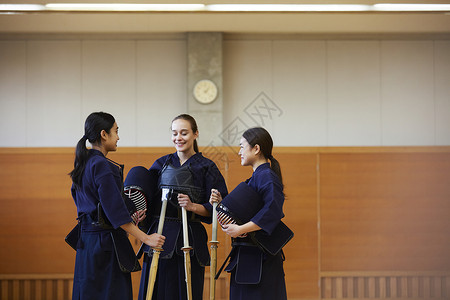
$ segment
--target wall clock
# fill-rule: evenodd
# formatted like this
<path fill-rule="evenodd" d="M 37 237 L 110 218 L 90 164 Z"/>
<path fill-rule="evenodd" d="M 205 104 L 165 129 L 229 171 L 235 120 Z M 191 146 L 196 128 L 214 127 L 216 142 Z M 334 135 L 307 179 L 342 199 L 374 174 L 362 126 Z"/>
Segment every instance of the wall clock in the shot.
<path fill-rule="evenodd" d="M 213 81 L 205 79 L 198 81 L 195 85 L 193 91 L 193 95 L 194 97 L 199 103 L 206 104 L 212 103 L 217 97 L 218 91 L 218 89 L 216 85 Z"/>

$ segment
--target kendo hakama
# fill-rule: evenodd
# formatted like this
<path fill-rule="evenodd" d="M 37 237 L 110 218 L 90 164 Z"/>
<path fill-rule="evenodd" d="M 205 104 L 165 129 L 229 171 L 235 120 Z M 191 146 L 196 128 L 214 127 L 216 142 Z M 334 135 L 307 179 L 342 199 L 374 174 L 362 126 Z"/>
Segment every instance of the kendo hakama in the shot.
<path fill-rule="evenodd" d="M 176 194 L 175 192 L 168 202 L 165 221 L 162 234 L 166 239 L 160 256 L 152 300 L 179 300 L 187 299 L 184 258 L 182 249 L 183 245 L 183 237 L 181 217 Z M 203 296 L 203 290 L 205 266 L 209 265 L 210 258 L 209 254 L 207 233 L 202 222 L 211 224 L 211 217 L 204 217 L 196 215 L 188 211 L 188 226 L 189 244 L 194 249 L 190 251 L 191 261 L 192 300 L 201 300 Z M 204 157 L 200 153 L 196 153 L 185 162 L 182 166 L 188 165 L 192 173 L 194 185 L 204 191 L 198 199 L 190 199 L 205 206 L 211 212 L 213 207 L 209 202 L 210 193 L 212 188 L 218 189 L 222 195 L 227 195 L 227 189 L 223 177 L 214 162 Z M 181 167 L 177 152 L 162 157 L 155 161 L 150 170 L 152 178 L 152 196 L 150 202 L 151 209 L 148 213 L 151 217 L 145 220 L 149 229 L 148 234 L 157 232 L 161 202 L 161 192 L 158 186 L 162 169 L 169 164 L 176 168 Z M 152 249 L 144 244 L 141 250 L 144 255 L 138 300 L 145 300 L 152 257 Z"/>
<path fill-rule="evenodd" d="M 239 237 L 231 239 L 233 248 L 230 257 L 230 261 L 225 269 L 226 271 L 231 272 L 230 289 L 230 300 L 246 300 L 250 299 L 267 300 L 282 300 L 287 299 L 285 280 L 285 275 L 283 267 L 284 255 L 282 249 L 273 255 L 265 251 L 249 235 L 243 238 Z M 270 165 L 267 163 L 258 167 L 254 172 L 251 178 L 246 181 L 249 187 L 259 195 L 258 197 L 262 200 L 261 208 L 258 211 L 250 220 L 263 229 L 266 233 L 271 234 L 279 224 L 281 219 L 284 215 L 282 209 L 284 201 L 283 187 L 277 175 L 270 169 Z M 245 202 L 249 197 L 253 197 L 249 190 L 239 185 L 240 191 L 233 190 L 230 194 L 240 194 L 240 200 Z M 241 202 L 241 207 L 246 207 Z M 226 198 L 222 201 L 226 203 Z"/>
<path fill-rule="evenodd" d="M 236 245 L 230 262 L 225 270 L 231 272 L 230 289 L 230 300 L 241 300 L 255 299 L 262 300 L 280 300 L 287 299 L 285 280 L 285 274 L 283 268 L 284 255 L 281 250 L 277 255 L 273 256 L 265 253 L 256 245 Z"/>
<path fill-rule="evenodd" d="M 81 231 L 77 246 L 72 299 L 77 300 L 85 300 L 89 299 L 96 300 L 132 300 L 131 274 L 122 272 L 117 259 L 111 232 L 123 242 L 128 243 L 125 247 L 130 246 L 126 232 L 118 227 L 132 221 L 121 195 L 122 177 L 119 168 L 106 159 L 100 151 L 91 149 L 82 180 L 82 185 L 80 189 L 72 188 L 72 195 L 77 207 Z M 105 229 L 95 224 L 97 220 L 98 203 L 100 203 L 106 216 L 113 228 Z M 120 243 L 115 247 L 122 247 Z"/>
<path fill-rule="evenodd" d="M 111 238 L 110 231 L 100 230 L 93 228 L 95 226 L 82 226 L 81 240 L 77 249 L 72 300 L 85 300 L 89 299 L 96 300 L 108 300 L 117 299 L 132 300 L 132 286 L 130 273 L 125 273 L 120 270 Z M 126 233 L 123 233 L 127 239 Z"/>

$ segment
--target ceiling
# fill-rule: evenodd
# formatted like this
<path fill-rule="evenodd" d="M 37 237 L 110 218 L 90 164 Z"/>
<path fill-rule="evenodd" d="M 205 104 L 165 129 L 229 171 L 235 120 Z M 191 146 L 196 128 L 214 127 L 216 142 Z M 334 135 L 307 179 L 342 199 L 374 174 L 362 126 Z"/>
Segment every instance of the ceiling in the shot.
<path fill-rule="evenodd" d="M 262 34 L 278 36 L 288 35 L 310 38 L 328 36 L 334 36 L 362 38 L 379 37 L 397 37 L 435 38 L 450 39 L 450 12 L 444 12 L 78 12 L 69 11 L 65 12 L 35 12 L 7 14 L 0 14 L 0 36 L 9 38 L 29 36 L 106 35 L 127 35 L 142 36 L 160 34 L 164 35 L 191 32 L 223 32 L 229 36 L 256 35 Z M 450 3 L 450 1 L 357 1 L 319 1 L 325 4 L 335 4 L 339 3 L 354 4 L 397 3 Z M 145 3 L 199 3 L 209 4 L 214 3 L 280 3 L 272 1 L 194 1 L 145 1 Z M 73 1 L 67 0 L 63 1 L 51 0 L 47 1 L 19 0 L 2 0 L 2 3 L 15 4 L 42 4 L 60 2 L 89 2 L 78 0 Z M 300 1 L 283 1 L 283 3 L 299 4 L 320 3 L 317 1 Z M 128 0 L 121 3 L 144 3 L 138 0 Z M 119 2 L 104 0 L 102 1 L 88 1 L 93 3 L 106 2 Z"/>

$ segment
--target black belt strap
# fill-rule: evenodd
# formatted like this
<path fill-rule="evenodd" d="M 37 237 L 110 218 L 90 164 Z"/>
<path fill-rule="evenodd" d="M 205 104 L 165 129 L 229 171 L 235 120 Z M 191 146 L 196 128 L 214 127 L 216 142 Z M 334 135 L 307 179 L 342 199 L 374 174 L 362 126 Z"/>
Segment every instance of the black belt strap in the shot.
<path fill-rule="evenodd" d="M 224 262 L 217 273 L 214 278 L 216 280 L 218 279 L 223 269 L 227 263 L 231 256 L 235 250 L 237 248 L 233 247 L 230 252 L 226 258 Z"/>
<path fill-rule="evenodd" d="M 236 249 L 237 247 L 235 246 L 246 246 L 257 247 L 257 246 L 248 236 L 244 238 L 232 238 L 232 248 L 230 252 L 226 258 L 224 262 L 215 276 L 215 280 L 217 280 L 223 270 L 223 269 L 232 255 Z"/>

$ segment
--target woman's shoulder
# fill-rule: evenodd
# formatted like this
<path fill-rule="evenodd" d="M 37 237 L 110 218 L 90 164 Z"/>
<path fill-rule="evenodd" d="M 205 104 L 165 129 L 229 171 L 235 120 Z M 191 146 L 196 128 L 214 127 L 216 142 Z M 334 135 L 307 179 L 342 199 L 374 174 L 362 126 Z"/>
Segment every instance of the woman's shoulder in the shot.
<path fill-rule="evenodd" d="M 91 149 L 90 148 L 89 153 L 87 164 L 98 166 L 107 166 L 108 162 L 107 158 L 100 152 L 101 151 Z"/>
<path fill-rule="evenodd" d="M 172 153 L 165 155 L 155 160 L 151 167 L 151 169 L 159 169 L 166 164 L 166 162 L 172 159 L 173 153 Z"/>
<path fill-rule="evenodd" d="M 155 162 L 166 162 L 168 160 L 172 159 L 172 158 L 174 155 L 174 153 L 169 153 L 171 154 L 167 154 L 158 158 Z"/>
<path fill-rule="evenodd" d="M 196 159 L 203 162 L 204 163 L 211 164 L 215 164 L 214 161 L 204 156 L 202 152 L 199 152 L 195 154 L 194 157 Z"/>
<path fill-rule="evenodd" d="M 256 171 L 253 173 L 252 177 L 258 182 L 264 183 L 273 182 L 278 182 L 280 181 L 276 173 L 271 169 L 269 164 L 268 163 L 258 167 Z"/>
<path fill-rule="evenodd" d="M 119 167 L 116 165 L 112 163 L 102 154 L 98 151 L 96 152 L 92 152 L 90 153 L 88 161 L 86 165 L 86 169 L 89 169 L 92 176 L 99 178 L 103 176 L 108 174 L 112 174 L 116 176 L 119 176 Z"/>
<path fill-rule="evenodd" d="M 253 176 L 267 176 L 274 172 L 271 170 L 270 165 L 269 163 L 265 163 L 263 164 L 258 166 L 255 171 L 254 170 Z"/>
<path fill-rule="evenodd" d="M 201 168 L 211 168 L 218 169 L 216 163 L 212 160 L 204 156 L 203 155 L 200 151 L 199 153 L 195 154 L 193 158 L 194 165 L 196 165 Z"/>

